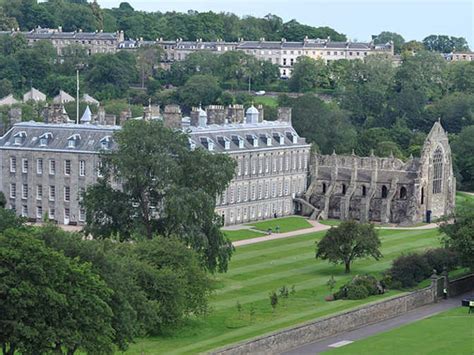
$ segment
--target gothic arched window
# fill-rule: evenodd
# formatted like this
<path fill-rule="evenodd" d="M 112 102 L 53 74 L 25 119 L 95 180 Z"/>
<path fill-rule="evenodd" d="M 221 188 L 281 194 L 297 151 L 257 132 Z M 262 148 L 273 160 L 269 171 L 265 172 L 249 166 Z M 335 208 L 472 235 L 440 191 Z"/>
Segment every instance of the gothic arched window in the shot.
<path fill-rule="evenodd" d="M 366 196 L 366 186 L 364 185 L 362 185 L 362 196 Z"/>
<path fill-rule="evenodd" d="M 433 194 L 441 193 L 442 191 L 443 166 L 443 156 L 442 151 L 440 147 L 438 147 L 435 151 L 433 157 L 433 176 L 432 180 L 433 184 Z"/>
<path fill-rule="evenodd" d="M 324 195 L 326 192 L 326 183 L 323 183 L 322 186 L 322 191 Z"/>
<path fill-rule="evenodd" d="M 400 189 L 400 199 L 406 199 L 407 195 L 407 191 L 405 187 L 402 186 Z"/>
<path fill-rule="evenodd" d="M 382 187 L 381 194 L 381 198 L 387 198 L 388 194 L 388 190 L 386 186 L 384 184 Z"/>

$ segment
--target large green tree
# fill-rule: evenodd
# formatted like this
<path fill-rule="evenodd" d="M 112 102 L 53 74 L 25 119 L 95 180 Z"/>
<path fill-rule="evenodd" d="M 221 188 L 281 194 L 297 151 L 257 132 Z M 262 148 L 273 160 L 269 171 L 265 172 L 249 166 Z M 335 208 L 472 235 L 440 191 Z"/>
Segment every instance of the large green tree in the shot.
<path fill-rule="evenodd" d="M 350 273 L 350 269 L 351 265 L 355 259 L 366 257 L 372 257 L 378 261 L 382 256 L 379 250 L 381 243 L 376 230 L 372 224 L 360 224 L 354 221 L 344 221 L 337 227 L 332 227 L 321 240 L 317 242 L 316 253 L 316 258 L 329 261 L 336 264 L 340 263 L 345 265 L 345 273 Z"/>
<path fill-rule="evenodd" d="M 317 146 L 320 152 L 324 154 L 330 154 L 335 150 L 339 153 L 349 153 L 356 145 L 357 132 L 349 120 L 349 112 L 340 109 L 335 103 L 326 103 L 320 99 L 311 94 L 307 94 L 296 99 L 289 99 L 287 103 L 282 102 L 281 105 L 290 105 L 293 109 L 292 114 L 293 118 L 292 121 L 295 128 L 299 134 L 307 138 L 313 145 Z"/>
<path fill-rule="evenodd" d="M 394 52 L 398 54 L 401 52 L 402 48 L 405 43 L 405 39 L 400 34 L 393 32 L 386 31 L 382 31 L 381 33 L 376 36 L 375 35 L 373 40 L 375 44 L 387 44 L 385 43 L 393 42 L 394 48 Z"/>
<path fill-rule="evenodd" d="M 45 247 L 43 243 L 32 236 L 30 232 L 10 229 L 0 234 L 0 271 L 1 275 L 0 292 L 0 311 L 2 315 L 0 325 L 0 343 L 5 354 L 13 354 L 17 351 L 24 354 L 47 353 L 73 354 L 79 350 L 89 353 L 113 353 L 113 329 L 111 325 L 112 312 L 108 304 L 112 292 L 105 284 L 91 269 L 90 265 L 69 259 L 59 253 Z"/>
<path fill-rule="evenodd" d="M 217 80 L 214 76 L 208 75 L 196 74 L 189 78 L 183 86 L 179 90 L 179 96 L 181 103 L 189 107 L 201 105 L 209 105 L 215 103 L 222 91 Z"/>
<path fill-rule="evenodd" d="M 316 60 L 312 58 L 304 56 L 300 56 L 297 60 L 292 72 L 292 75 L 289 81 L 289 87 L 291 91 L 301 92 L 305 92 L 320 88 L 330 88 L 330 72 L 328 67 L 322 59 Z"/>
<path fill-rule="evenodd" d="M 114 137 L 119 147 L 102 155 L 104 180 L 87 190 L 84 200 L 87 224 L 86 232 L 98 237 L 108 237 L 114 235 L 132 236 L 136 233 L 143 235 L 150 239 L 159 234 L 169 237 L 176 236 L 199 253 L 205 266 L 210 270 L 226 270 L 233 247 L 220 230 L 220 219 L 214 212 L 216 196 L 224 190 L 234 175 L 234 162 L 227 155 L 213 154 L 202 149 L 190 150 L 187 136 L 183 133 L 165 128 L 160 121 L 129 121 Z M 120 187 L 110 184 L 112 176 L 115 181 L 121 181 Z M 116 198 L 118 203 L 113 207 L 106 205 Z"/>
<path fill-rule="evenodd" d="M 456 169 L 461 176 L 459 183 L 462 188 L 470 191 L 474 191 L 474 125 L 465 127 L 455 139 L 452 145 L 452 150 Z"/>
<path fill-rule="evenodd" d="M 474 205 L 471 201 L 463 208 L 457 209 L 453 223 L 445 223 L 441 225 L 440 229 L 444 234 L 443 240 L 446 246 L 457 252 L 460 257 L 462 265 L 470 268 L 471 271 L 474 271 Z"/>

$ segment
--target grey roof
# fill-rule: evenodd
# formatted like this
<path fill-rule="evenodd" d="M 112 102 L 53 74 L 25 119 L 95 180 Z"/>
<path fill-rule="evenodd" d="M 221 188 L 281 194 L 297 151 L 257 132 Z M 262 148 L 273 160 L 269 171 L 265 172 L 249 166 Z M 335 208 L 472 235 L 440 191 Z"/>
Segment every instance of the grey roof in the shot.
<path fill-rule="evenodd" d="M 276 41 L 245 41 L 238 44 L 236 49 L 309 49 L 341 49 L 368 50 L 372 49 L 383 50 L 390 48 L 390 44 L 374 46 L 372 43 L 358 42 L 340 42 L 323 40 L 313 39 L 309 39 L 304 41 L 298 42 Z"/>
<path fill-rule="evenodd" d="M 309 147 L 304 138 L 299 137 L 294 129 L 289 123 L 276 121 L 264 121 L 259 123 L 251 124 L 244 123 L 240 124 L 210 125 L 203 127 L 190 126 L 187 131 L 190 137 L 191 143 L 198 147 L 209 149 L 209 141 L 213 142 L 213 151 L 220 152 L 239 152 L 251 150 L 265 150 L 289 148 L 298 146 L 305 147 Z M 253 136 L 258 140 L 258 147 L 253 146 Z M 239 140 L 243 140 L 243 148 L 239 148 Z M 227 150 L 225 148 L 225 141 L 230 143 Z M 283 145 L 280 145 L 280 136 L 283 136 Z M 267 145 L 267 137 L 269 136 L 271 145 Z M 296 143 L 293 143 L 293 135 L 296 135 Z"/>
<path fill-rule="evenodd" d="M 240 124 L 208 125 L 204 127 L 189 126 L 184 130 L 189 136 L 190 142 L 195 148 L 199 147 L 217 152 L 243 152 L 247 151 L 281 149 L 299 147 L 310 148 L 304 138 L 299 137 L 291 125 L 287 122 L 271 121 L 264 121 L 259 123 L 251 124 L 244 123 Z M 121 126 L 105 126 L 86 124 L 48 124 L 31 121 L 15 124 L 0 140 L 0 149 L 5 149 L 63 151 L 98 152 L 102 147 L 100 141 L 107 136 L 112 136 L 115 131 L 120 130 Z M 40 146 L 39 138 L 46 133 L 51 133 L 52 137 L 48 142 L 47 146 Z M 68 147 L 68 141 L 72 138 L 76 139 L 76 145 L 73 149 Z M 20 144 L 15 145 L 15 138 L 18 134 L 25 137 Z M 258 147 L 253 146 L 253 138 L 257 139 Z M 239 148 L 239 140 L 243 140 L 243 148 Z M 110 148 L 114 149 L 116 145 L 112 142 Z M 279 138 L 283 136 L 282 145 Z M 297 140 L 293 144 L 293 136 Z M 225 149 L 226 141 L 229 149 Z"/>
<path fill-rule="evenodd" d="M 116 33 L 106 32 L 83 32 L 79 31 L 69 32 L 63 32 L 56 29 L 46 29 L 38 28 L 31 31 L 26 32 L 10 31 L 0 31 L 0 35 L 12 35 L 20 33 L 30 40 L 54 40 L 58 39 L 63 40 L 77 40 L 79 41 L 86 40 L 118 41 L 118 36 Z"/>
<path fill-rule="evenodd" d="M 121 128 L 118 126 L 104 126 L 85 124 L 87 125 L 65 124 L 48 124 L 31 121 L 29 122 L 23 122 L 15 124 L 4 136 L 0 138 L 0 149 L 34 150 L 57 151 L 68 151 L 87 152 L 91 153 L 100 151 L 102 147 L 100 141 L 105 137 L 113 135 L 114 131 Z M 40 137 L 46 134 L 50 132 L 51 136 L 46 146 L 40 146 Z M 68 141 L 74 137 L 77 145 L 73 148 L 68 148 Z M 24 138 L 20 144 L 15 145 L 15 136 L 23 136 Z M 110 148 L 112 149 L 116 146 L 111 142 Z"/>

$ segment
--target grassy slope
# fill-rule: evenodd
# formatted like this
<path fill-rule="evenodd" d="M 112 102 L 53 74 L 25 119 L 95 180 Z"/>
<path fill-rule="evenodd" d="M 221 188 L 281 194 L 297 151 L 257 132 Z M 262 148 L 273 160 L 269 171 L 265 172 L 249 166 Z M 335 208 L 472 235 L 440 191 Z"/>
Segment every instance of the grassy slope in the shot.
<path fill-rule="evenodd" d="M 253 226 L 254 228 L 263 231 L 267 231 L 270 227 L 273 233 L 274 231 L 275 233 L 277 225 L 279 228 L 279 232 L 282 233 L 308 228 L 311 228 L 312 226 L 305 218 L 299 217 L 293 216 L 295 217 L 287 217 L 274 219 L 270 219 L 265 221 L 254 223 L 248 224 Z"/>
<path fill-rule="evenodd" d="M 260 104 L 266 105 L 272 107 L 278 107 L 278 104 L 277 97 L 263 96 L 254 96 L 252 99 L 255 105 Z"/>
<path fill-rule="evenodd" d="M 253 238 L 264 236 L 267 234 L 251 230 L 246 229 L 242 229 L 240 230 L 225 230 L 223 231 L 224 233 L 232 242 L 235 241 Z"/>
<path fill-rule="evenodd" d="M 411 324 L 358 341 L 346 346 L 326 352 L 328 355 L 345 354 L 404 354 L 408 355 L 437 354 L 445 354 L 470 355 L 474 353 L 474 315 L 468 315 L 466 307 L 459 307 L 423 320 Z"/>
<path fill-rule="evenodd" d="M 217 288 L 210 302 L 213 310 L 207 318 L 190 320 L 185 326 L 171 336 L 141 339 L 138 343 L 131 346 L 127 354 L 152 354 L 163 353 L 172 354 L 201 352 L 256 336 L 313 319 L 322 316 L 347 309 L 369 301 L 380 300 L 380 296 L 360 301 L 343 301 L 325 302 L 323 297 L 330 293 L 325 284 L 332 274 L 336 277 L 339 286 L 351 277 L 343 274 L 343 267 L 339 265 L 335 266 L 324 261 L 314 260 L 314 242 L 322 236 L 321 232 L 287 239 L 275 240 L 247 246 L 238 247 L 230 265 L 228 273 L 218 276 Z M 408 250 L 417 250 L 439 245 L 439 237 L 436 230 L 407 231 L 388 231 L 381 231 L 383 259 L 377 262 L 369 259 L 359 260 L 353 266 L 352 275 L 363 273 L 377 273 L 389 267 L 393 258 Z M 277 290 L 283 285 L 296 287 L 296 293 L 278 305 L 276 312 L 272 314 L 268 296 L 272 290 Z M 236 305 L 237 300 L 244 309 L 239 317 Z M 250 318 L 251 307 L 255 314 Z M 388 296 L 396 294 L 392 291 Z"/>

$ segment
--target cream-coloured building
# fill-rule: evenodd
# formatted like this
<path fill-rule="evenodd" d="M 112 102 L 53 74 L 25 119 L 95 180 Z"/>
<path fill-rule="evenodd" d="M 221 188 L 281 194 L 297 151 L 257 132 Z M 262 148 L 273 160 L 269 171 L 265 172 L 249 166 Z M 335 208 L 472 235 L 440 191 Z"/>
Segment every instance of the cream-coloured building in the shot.
<path fill-rule="evenodd" d="M 166 63 L 185 60 L 189 54 L 199 51 L 209 51 L 218 54 L 225 53 L 229 51 L 240 50 L 261 60 L 268 61 L 279 66 L 280 75 L 283 79 L 291 76 L 293 66 L 296 62 L 298 57 L 303 56 L 307 56 L 314 59 L 322 59 L 326 63 L 336 60 L 343 59 L 353 60 L 356 59 L 362 59 L 369 55 L 376 54 L 386 54 L 392 56 L 394 55 L 394 48 L 392 43 L 380 44 L 346 41 L 348 42 L 338 42 L 327 39 L 312 39 L 306 38 L 300 42 L 291 42 L 284 39 L 280 41 L 267 41 L 263 38 L 258 41 L 247 41 L 231 42 L 217 41 L 213 42 L 193 41 L 183 41 L 179 39 L 175 41 L 165 41 L 161 39 L 156 42 L 164 51 L 163 61 Z"/>

